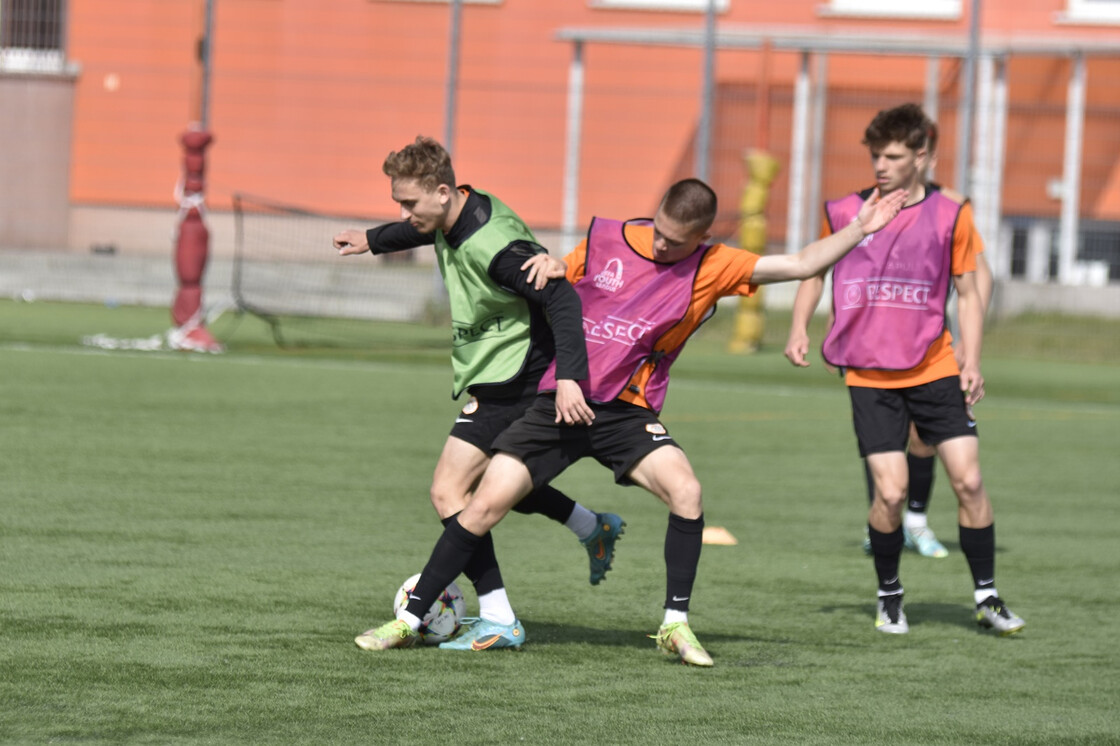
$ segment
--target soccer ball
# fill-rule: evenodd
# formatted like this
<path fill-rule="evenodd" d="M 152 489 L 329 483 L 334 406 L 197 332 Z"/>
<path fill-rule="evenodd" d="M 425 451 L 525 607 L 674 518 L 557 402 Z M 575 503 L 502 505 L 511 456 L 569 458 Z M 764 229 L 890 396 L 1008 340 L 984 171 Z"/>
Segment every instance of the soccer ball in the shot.
<path fill-rule="evenodd" d="M 419 631 L 425 644 L 437 644 L 451 638 L 459 630 L 466 606 L 463 594 L 456 584 L 453 582 L 446 587 L 421 620 Z M 420 577 L 420 572 L 404 581 L 394 596 L 393 612 L 395 617 L 407 606 L 409 595 L 413 590 Z"/>

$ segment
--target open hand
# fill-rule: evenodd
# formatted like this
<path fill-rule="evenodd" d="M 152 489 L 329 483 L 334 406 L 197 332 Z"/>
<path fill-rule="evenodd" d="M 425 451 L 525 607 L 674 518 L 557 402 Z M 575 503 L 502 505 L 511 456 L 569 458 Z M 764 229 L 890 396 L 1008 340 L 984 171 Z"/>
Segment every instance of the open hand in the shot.
<path fill-rule="evenodd" d="M 978 367 L 966 361 L 960 372 L 961 391 L 965 393 L 965 404 L 970 407 L 980 401 L 985 396 L 984 379 Z"/>
<path fill-rule="evenodd" d="M 538 254 L 527 260 L 519 267 L 523 271 L 529 270 L 525 281 L 539 291 L 543 289 L 551 279 L 561 279 L 566 276 L 567 266 L 563 261 L 544 253 Z"/>
<path fill-rule="evenodd" d="M 555 422 L 570 425 L 591 425 L 596 416 L 587 403 L 577 382 L 570 379 L 561 379 L 557 381 L 556 400 L 556 417 Z"/>
<path fill-rule="evenodd" d="M 896 190 L 881 198 L 877 187 L 859 209 L 856 219 L 864 234 L 870 234 L 882 229 L 899 213 L 908 197 L 908 191 L 901 189 Z"/>

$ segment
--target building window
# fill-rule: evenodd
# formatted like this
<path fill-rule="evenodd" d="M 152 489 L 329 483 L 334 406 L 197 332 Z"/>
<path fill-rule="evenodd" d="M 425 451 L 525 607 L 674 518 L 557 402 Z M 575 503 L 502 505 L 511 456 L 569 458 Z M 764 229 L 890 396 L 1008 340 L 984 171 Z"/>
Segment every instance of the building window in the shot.
<path fill-rule="evenodd" d="M 1058 14 L 1056 21 L 1060 23 L 1109 24 L 1120 24 L 1120 0 L 1068 0 L 1066 11 Z"/>
<path fill-rule="evenodd" d="M 955 20 L 961 18 L 962 0 L 922 0 L 922 2 L 898 2 L 898 0 L 831 0 L 818 8 L 819 15 L 826 16 L 893 18 L 942 20 Z"/>
<path fill-rule="evenodd" d="M 65 46 L 65 26 L 66 0 L 0 0 L 0 70 L 19 71 L 60 71 L 64 68 Z"/>
<path fill-rule="evenodd" d="M 608 9 L 670 11 L 691 12 L 705 12 L 709 6 L 709 0 L 589 0 L 589 5 L 594 8 Z M 722 13 L 728 10 L 730 0 L 715 0 L 715 10 Z"/>

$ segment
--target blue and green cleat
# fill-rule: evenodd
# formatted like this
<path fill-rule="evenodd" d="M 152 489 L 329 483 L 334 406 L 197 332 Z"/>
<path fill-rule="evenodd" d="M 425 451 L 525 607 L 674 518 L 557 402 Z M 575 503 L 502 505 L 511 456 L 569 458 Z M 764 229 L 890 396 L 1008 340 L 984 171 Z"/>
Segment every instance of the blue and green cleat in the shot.
<path fill-rule="evenodd" d="M 519 649 L 526 639 L 525 631 L 519 620 L 510 625 L 503 625 L 480 618 L 463 618 L 461 631 L 453 638 L 438 645 L 440 649 L 475 651 L 506 648 Z"/>
<path fill-rule="evenodd" d="M 590 564 L 590 575 L 589 580 L 592 585 L 596 585 L 600 583 L 611 568 L 614 554 L 614 545 L 624 531 L 626 524 L 619 515 L 609 513 L 599 513 L 597 517 L 597 527 L 590 537 L 582 542 L 588 553 Z"/>
<path fill-rule="evenodd" d="M 948 556 L 948 551 L 937 539 L 932 530 L 927 527 L 904 528 L 904 537 L 905 547 L 916 551 L 924 557 L 943 558 Z"/>

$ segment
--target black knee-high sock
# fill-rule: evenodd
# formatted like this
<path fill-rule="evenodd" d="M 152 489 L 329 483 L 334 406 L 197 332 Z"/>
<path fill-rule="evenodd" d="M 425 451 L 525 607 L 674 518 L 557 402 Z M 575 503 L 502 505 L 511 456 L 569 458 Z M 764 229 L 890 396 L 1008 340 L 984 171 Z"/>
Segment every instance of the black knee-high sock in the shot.
<path fill-rule="evenodd" d="M 921 457 L 908 453 L 907 458 L 909 475 L 908 502 L 907 508 L 909 512 L 920 513 L 925 513 L 928 508 L 933 483 L 935 456 Z"/>
<path fill-rule="evenodd" d="M 462 572 L 472 583 L 478 597 L 504 586 L 494 548 L 492 533 L 488 533 L 479 538 L 479 542 Z M 450 522 L 459 515 L 446 518 L 441 521 L 446 529 Z"/>
<path fill-rule="evenodd" d="M 896 593 L 903 589 L 899 577 L 899 562 L 904 543 L 904 536 L 901 526 L 891 533 L 881 533 L 869 525 L 868 530 L 879 590 L 884 593 Z"/>
<path fill-rule="evenodd" d="M 967 560 L 974 582 L 974 587 L 978 590 L 995 586 L 994 574 L 995 560 L 995 554 L 994 523 L 986 527 L 977 529 L 963 527 L 959 527 L 959 534 L 961 549 Z"/>
<path fill-rule="evenodd" d="M 410 598 L 406 610 L 419 618 L 424 616 L 446 586 L 462 573 L 482 538 L 474 535 L 462 527 L 456 518 L 452 517 L 434 548 L 432 553 Z"/>
<path fill-rule="evenodd" d="M 686 519 L 674 514 L 670 513 L 664 547 L 664 557 L 666 565 L 667 577 L 665 608 L 683 611 L 687 611 L 702 548 L 702 535 L 704 524 L 703 515 L 696 519 Z"/>
<path fill-rule="evenodd" d="M 864 458 L 863 462 L 866 481 L 868 501 L 869 505 L 874 502 L 875 490 L 874 478 L 869 464 L 866 458 Z"/>
<path fill-rule="evenodd" d="M 539 513 L 560 523 L 565 523 L 569 518 L 574 510 L 576 502 L 563 493 L 549 485 L 545 485 L 534 490 L 525 497 L 512 509 L 516 512 L 526 514 Z"/>

